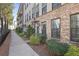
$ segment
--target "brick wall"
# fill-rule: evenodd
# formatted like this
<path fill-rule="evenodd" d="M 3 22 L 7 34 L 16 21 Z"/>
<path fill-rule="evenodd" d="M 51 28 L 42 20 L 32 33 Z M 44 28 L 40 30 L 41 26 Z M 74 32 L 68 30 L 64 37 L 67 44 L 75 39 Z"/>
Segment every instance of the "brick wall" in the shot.
<path fill-rule="evenodd" d="M 61 25 L 60 28 L 61 26 L 60 35 L 60 41 L 65 42 L 69 42 L 70 40 L 70 15 L 75 13 L 79 13 L 79 4 L 74 3 L 72 4 L 65 4 L 59 8 L 49 12 L 44 15 L 41 16 L 36 19 L 36 20 L 40 20 L 38 21 L 42 22 L 46 21 L 47 29 L 47 36 L 49 40 L 51 37 L 51 20 L 56 18 L 60 18 L 61 22 L 60 20 Z"/>

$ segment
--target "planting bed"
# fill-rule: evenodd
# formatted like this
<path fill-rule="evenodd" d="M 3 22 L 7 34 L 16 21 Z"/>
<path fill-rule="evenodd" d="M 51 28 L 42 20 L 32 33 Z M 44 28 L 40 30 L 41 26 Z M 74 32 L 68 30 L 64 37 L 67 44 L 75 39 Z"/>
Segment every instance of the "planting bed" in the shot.
<path fill-rule="evenodd" d="M 50 55 L 46 46 L 46 44 L 33 45 L 29 44 L 31 47 L 38 55 L 43 56 L 50 56 Z"/>

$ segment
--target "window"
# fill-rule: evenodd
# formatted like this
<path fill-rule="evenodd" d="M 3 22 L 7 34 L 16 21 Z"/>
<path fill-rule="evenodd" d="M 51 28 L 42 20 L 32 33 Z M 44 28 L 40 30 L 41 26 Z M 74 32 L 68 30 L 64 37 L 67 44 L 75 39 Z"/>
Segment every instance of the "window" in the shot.
<path fill-rule="evenodd" d="M 40 16 L 39 15 L 39 11 L 37 12 L 36 13 L 36 17 Z"/>
<path fill-rule="evenodd" d="M 27 9 L 27 5 L 25 4 L 24 3 L 25 9 L 26 10 Z"/>
<path fill-rule="evenodd" d="M 76 15 L 71 15 L 71 19 L 70 17 L 71 22 L 70 25 L 71 23 L 70 29 L 71 27 L 71 40 L 74 41 L 79 42 L 79 14 L 74 14 Z"/>
<path fill-rule="evenodd" d="M 28 9 L 28 2 L 26 6 Z"/>
<path fill-rule="evenodd" d="M 29 20 L 31 20 L 31 12 L 29 12 Z"/>
<path fill-rule="evenodd" d="M 24 4 L 25 6 L 25 11 L 28 7 L 29 3 Z"/>
<path fill-rule="evenodd" d="M 35 3 L 34 6 L 32 9 L 32 18 L 38 17 L 39 15 L 39 4 L 36 5 Z"/>
<path fill-rule="evenodd" d="M 27 21 L 27 15 L 25 15 L 25 24 Z"/>
<path fill-rule="evenodd" d="M 52 31 L 51 36 L 54 38 L 59 38 L 60 36 L 60 19 L 54 19 L 56 20 L 52 20 L 52 25 L 51 23 L 52 28 L 51 26 L 51 33 Z"/>
<path fill-rule="evenodd" d="M 36 7 L 36 17 L 40 16 L 39 15 L 39 3 Z"/>
<path fill-rule="evenodd" d="M 47 3 L 42 3 L 42 14 L 45 14 L 47 11 Z"/>
<path fill-rule="evenodd" d="M 32 7 L 32 18 L 34 18 L 34 14 L 33 9 Z"/>
<path fill-rule="evenodd" d="M 36 17 L 35 16 L 35 7 L 33 7 L 32 10 L 32 18 Z"/>
<path fill-rule="evenodd" d="M 52 3 L 52 10 L 55 9 L 59 8 L 61 5 L 61 3 Z"/>
<path fill-rule="evenodd" d="M 27 22 L 28 20 L 28 13 L 27 15 Z"/>

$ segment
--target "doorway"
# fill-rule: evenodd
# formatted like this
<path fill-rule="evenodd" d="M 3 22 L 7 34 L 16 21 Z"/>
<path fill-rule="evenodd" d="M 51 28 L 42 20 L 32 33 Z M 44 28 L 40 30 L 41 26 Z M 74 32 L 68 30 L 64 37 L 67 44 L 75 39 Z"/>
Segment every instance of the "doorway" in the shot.
<path fill-rule="evenodd" d="M 42 35 L 46 37 L 44 38 L 47 38 L 46 26 L 46 22 L 43 22 L 42 25 Z"/>

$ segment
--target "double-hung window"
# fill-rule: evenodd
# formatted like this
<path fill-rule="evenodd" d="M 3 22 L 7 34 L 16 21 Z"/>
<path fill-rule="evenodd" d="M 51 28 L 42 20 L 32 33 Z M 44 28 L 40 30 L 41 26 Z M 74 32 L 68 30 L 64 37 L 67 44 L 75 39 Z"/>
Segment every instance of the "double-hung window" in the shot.
<path fill-rule="evenodd" d="M 33 7 L 32 10 L 32 18 L 35 18 L 35 7 Z"/>
<path fill-rule="evenodd" d="M 71 40 L 74 41 L 79 42 L 79 14 L 73 14 L 75 15 L 71 15 L 70 20 L 70 24 L 71 26 L 70 25 L 71 33 Z"/>

